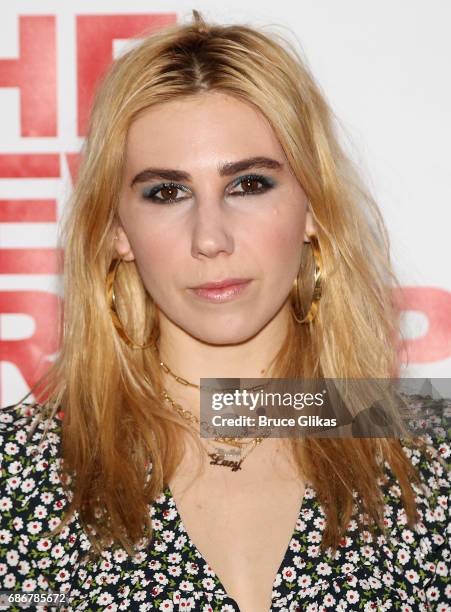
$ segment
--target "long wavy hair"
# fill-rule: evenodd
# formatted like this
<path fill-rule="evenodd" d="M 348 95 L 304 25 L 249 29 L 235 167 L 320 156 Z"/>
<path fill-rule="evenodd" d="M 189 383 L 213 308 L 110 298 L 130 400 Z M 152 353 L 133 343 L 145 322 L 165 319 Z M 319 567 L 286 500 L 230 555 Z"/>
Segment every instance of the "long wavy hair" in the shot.
<path fill-rule="evenodd" d="M 63 411 L 61 447 L 63 481 L 71 483 L 71 501 L 62 523 L 52 533 L 59 532 L 77 510 L 82 525 L 88 530 L 93 550 L 98 553 L 114 541 L 132 554 L 142 537 L 153 538 L 149 506 L 164 489 L 184 455 L 183 431 L 193 433 L 161 400 L 162 380 L 157 351 L 132 349 L 121 340 L 112 323 L 105 288 L 106 276 L 114 256 L 113 231 L 123 173 L 126 138 L 131 124 L 143 112 L 157 104 L 205 92 L 219 91 L 253 104 L 270 122 L 295 176 L 308 197 L 317 228 L 325 281 L 317 318 L 307 326 L 290 321 L 285 340 L 272 365 L 275 378 L 340 378 L 384 379 L 396 376 L 400 352 L 399 317 L 392 294 L 399 285 L 390 263 L 388 233 L 377 205 L 339 142 L 336 119 L 300 52 L 282 36 L 245 25 L 207 24 L 195 10 L 192 23 L 172 25 L 150 33 L 114 62 L 96 93 L 76 184 L 62 220 L 60 238 L 64 254 L 64 312 L 60 334 L 60 352 L 44 379 L 42 413 L 48 417 Z M 291 453 L 300 475 L 313 485 L 328 518 L 320 548 L 336 550 L 352 515 L 355 489 L 360 510 L 383 530 L 383 499 L 378 479 L 383 476 L 383 461 L 388 461 L 400 485 L 410 526 L 418 520 L 411 481 L 421 481 L 397 438 L 291 438 Z M 155 303 L 143 284 L 134 261 L 120 267 L 115 282 L 116 305 L 128 334 L 141 344 L 160 335 Z M 308 252 L 299 272 L 304 312 L 309 308 L 313 261 Z M 420 438 L 411 443 L 426 448 Z"/>

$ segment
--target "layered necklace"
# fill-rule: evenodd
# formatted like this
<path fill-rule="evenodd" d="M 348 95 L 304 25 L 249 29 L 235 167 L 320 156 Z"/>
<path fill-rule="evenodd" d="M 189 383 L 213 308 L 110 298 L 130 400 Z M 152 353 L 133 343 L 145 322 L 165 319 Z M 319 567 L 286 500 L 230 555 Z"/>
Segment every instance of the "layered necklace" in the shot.
<path fill-rule="evenodd" d="M 254 438 L 247 442 L 242 441 L 238 438 L 220 437 L 215 437 L 214 442 L 231 447 L 235 450 L 228 453 L 223 448 L 216 446 L 213 452 L 206 451 L 211 460 L 210 465 L 223 466 L 235 471 L 241 470 L 241 465 L 245 459 L 263 440 L 266 436 Z M 197 431 L 197 427 L 204 426 L 208 428 L 208 424 L 202 422 L 190 411 L 185 409 L 172 399 L 165 388 L 162 393 L 162 397 L 179 415 L 190 423 L 191 427 Z M 200 389 L 200 385 L 196 385 L 177 375 L 161 360 L 160 365 L 164 371 L 172 377 L 181 385 L 190 387 Z"/>

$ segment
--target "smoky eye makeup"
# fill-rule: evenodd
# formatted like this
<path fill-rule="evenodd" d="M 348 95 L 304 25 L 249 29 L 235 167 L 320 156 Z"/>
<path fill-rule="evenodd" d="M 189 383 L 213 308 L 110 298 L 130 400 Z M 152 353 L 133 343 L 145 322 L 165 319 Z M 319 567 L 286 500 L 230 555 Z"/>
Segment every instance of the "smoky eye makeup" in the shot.
<path fill-rule="evenodd" d="M 275 187 L 277 183 L 274 179 L 267 176 L 256 174 L 250 174 L 236 178 L 228 187 L 228 195 L 241 197 L 258 195 L 266 192 Z M 190 191 L 185 185 L 173 182 L 166 182 L 142 189 L 141 194 L 143 199 L 159 204 L 171 204 L 179 202 L 189 198 L 190 196 L 175 197 L 179 191 L 189 195 Z M 236 190 L 237 187 L 242 187 L 242 190 Z"/>

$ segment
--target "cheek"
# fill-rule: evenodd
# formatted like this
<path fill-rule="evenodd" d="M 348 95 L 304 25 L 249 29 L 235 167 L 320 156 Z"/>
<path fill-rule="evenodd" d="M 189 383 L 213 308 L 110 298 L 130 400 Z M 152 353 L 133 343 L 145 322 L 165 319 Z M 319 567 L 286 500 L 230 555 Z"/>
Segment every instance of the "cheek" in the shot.
<path fill-rule="evenodd" d="M 303 220 L 296 217 L 281 219 L 280 215 L 274 214 L 270 223 L 265 224 L 259 228 L 258 249 L 266 268 L 270 268 L 286 270 L 287 274 L 291 274 L 296 269 L 300 262 L 301 251 L 302 247 L 303 225 Z"/>
<path fill-rule="evenodd" d="M 179 266 L 179 260 L 177 256 L 177 241 L 166 238 L 164 240 L 159 236 L 148 237 L 143 241 L 138 241 L 133 248 L 137 267 L 147 290 L 151 293 L 164 293 L 165 288 L 169 285 L 168 281 L 176 277 Z"/>

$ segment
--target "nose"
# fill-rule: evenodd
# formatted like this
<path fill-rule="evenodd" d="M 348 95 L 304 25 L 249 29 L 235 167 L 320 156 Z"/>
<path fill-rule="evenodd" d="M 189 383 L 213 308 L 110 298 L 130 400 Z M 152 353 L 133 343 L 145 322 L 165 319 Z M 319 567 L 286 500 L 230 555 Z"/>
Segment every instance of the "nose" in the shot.
<path fill-rule="evenodd" d="M 191 253 L 193 257 L 198 258 L 206 257 L 211 258 L 217 256 L 219 253 L 232 254 L 234 247 L 232 220 L 221 199 L 214 199 L 210 196 L 208 199 L 198 200 L 196 206 L 193 210 L 192 240 Z"/>

